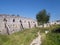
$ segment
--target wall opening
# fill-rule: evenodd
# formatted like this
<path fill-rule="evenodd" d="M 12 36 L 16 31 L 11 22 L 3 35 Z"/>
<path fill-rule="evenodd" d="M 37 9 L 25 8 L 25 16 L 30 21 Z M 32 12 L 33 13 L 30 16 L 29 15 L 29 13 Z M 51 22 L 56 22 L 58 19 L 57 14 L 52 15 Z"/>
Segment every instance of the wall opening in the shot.
<path fill-rule="evenodd" d="M 1 34 L 1 30 L 0 32 Z"/>
<path fill-rule="evenodd" d="M 3 21 L 7 22 L 6 18 L 5 17 Z"/>
<path fill-rule="evenodd" d="M 20 28 L 23 29 L 24 29 L 23 26 L 22 21 L 20 19 L 20 24 L 21 24 Z"/>
<path fill-rule="evenodd" d="M 28 22 L 29 28 L 31 28 L 29 20 Z"/>
<path fill-rule="evenodd" d="M 15 19 L 13 19 L 13 22 L 15 22 Z"/>
<path fill-rule="evenodd" d="M 5 17 L 4 20 L 3 19 L 5 27 L 8 35 L 9 35 L 9 30 L 7 24 L 7 19 Z"/>
<path fill-rule="evenodd" d="M 5 27 L 7 31 L 8 36 L 9 34 L 9 30 L 7 24 L 5 22 Z"/>
<path fill-rule="evenodd" d="M 34 27 L 36 27 L 36 24 L 34 24 Z"/>

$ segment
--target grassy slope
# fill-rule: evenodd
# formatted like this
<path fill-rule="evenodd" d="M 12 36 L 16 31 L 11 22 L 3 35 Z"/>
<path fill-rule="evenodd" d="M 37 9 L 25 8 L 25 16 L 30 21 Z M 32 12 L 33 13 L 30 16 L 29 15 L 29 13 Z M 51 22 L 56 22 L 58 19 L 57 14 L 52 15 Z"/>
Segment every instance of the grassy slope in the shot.
<path fill-rule="evenodd" d="M 57 33 L 50 33 L 46 35 L 46 37 L 43 42 L 42 45 L 60 45 L 60 34 L 59 33 L 55 34 Z"/>
<path fill-rule="evenodd" d="M 51 30 L 54 29 L 60 26 L 53 26 L 49 28 L 33 28 L 33 29 L 25 29 L 25 30 L 15 33 L 11 35 L 0 35 L 0 45 L 29 45 L 33 39 L 37 36 L 37 32 L 40 31 L 41 33 L 43 33 L 43 36 L 42 37 L 44 38 L 44 40 L 42 40 L 43 42 L 42 42 L 42 45 L 59 45 L 59 42 L 60 42 L 60 34 L 49 33 L 49 34 L 45 35 L 45 33 L 44 32 L 45 30 Z M 45 36 L 47 36 L 45 37 Z M 44 37 L 43 36 L 44 36 Z"/>
<path fill-rule="evenodd" d="M 37 32 L 40 31 L 34 28 L 32 29 L 27 29 L 23 31 L 18 32 L 11 35 L 0 35 L 0 45 L 29 45 L 32 40 L 37 36 Z"/>
<path fill-rule="evenodd" d="M 41 40 L 43 41 L 42 45 L 60 45 L 60 33 L 56 33 L 50 32 L 44 36 L 47 36 L 43 39 L 45 40 Z M 60 28 L 60 25 L 57 26 L 55 25 L 51 27 L 48 29 L 52 29 L 50 31 L 57 29 L 55 28 Z"/>

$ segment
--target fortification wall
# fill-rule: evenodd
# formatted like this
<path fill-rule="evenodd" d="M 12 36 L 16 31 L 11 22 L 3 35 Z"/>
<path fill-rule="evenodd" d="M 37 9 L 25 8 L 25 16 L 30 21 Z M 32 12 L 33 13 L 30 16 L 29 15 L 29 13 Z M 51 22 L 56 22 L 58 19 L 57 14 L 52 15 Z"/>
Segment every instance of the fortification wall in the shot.
<path fill-rule="evenodd" d="M 20 31 L 27 28 L 32 28 L 37 26 L 37 22 L 35 20 L 27 18 L 20 17 L 18 16 L 14 16 L 4 15 L 0 15 L 0 33 L 3 34 L 12 34 L 12 33 Z"/>

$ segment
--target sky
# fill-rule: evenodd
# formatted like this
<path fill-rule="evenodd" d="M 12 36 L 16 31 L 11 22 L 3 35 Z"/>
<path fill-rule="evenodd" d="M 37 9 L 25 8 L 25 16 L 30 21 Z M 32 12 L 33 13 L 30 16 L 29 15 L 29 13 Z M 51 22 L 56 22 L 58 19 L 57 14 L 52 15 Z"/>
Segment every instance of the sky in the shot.
<path fill-rule="evenodd" d="M 13 15 L 11 14 L 19 15 L 25 17 L 31 18 L 35 19 L 36 18 L 36 14 L 40 11 L 44 9 L 46 9 L 47 13 L 50 13 L 50 21 L 60 20 L 60 0 L 0 0 L 0 14 L 8 14 Z"/>

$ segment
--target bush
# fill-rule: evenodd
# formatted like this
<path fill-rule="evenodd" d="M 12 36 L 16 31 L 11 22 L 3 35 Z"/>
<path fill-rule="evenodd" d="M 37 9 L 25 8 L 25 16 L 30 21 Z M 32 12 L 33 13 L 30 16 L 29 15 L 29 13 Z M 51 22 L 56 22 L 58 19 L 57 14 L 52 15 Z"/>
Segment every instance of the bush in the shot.
<path fill-rule="evenodd" d="M 56 28 L 58 29 L 52 30 L 52 33 L 60 33 L 60 28 Z"/>

